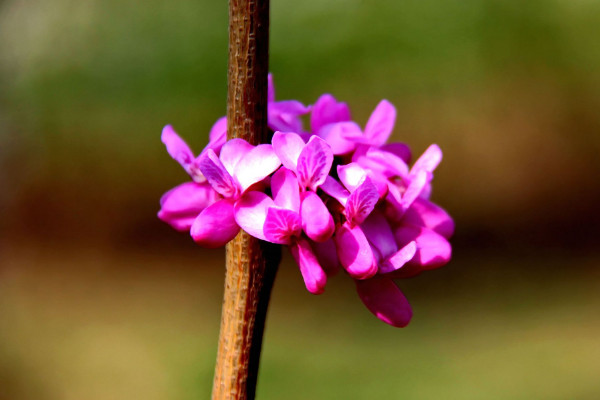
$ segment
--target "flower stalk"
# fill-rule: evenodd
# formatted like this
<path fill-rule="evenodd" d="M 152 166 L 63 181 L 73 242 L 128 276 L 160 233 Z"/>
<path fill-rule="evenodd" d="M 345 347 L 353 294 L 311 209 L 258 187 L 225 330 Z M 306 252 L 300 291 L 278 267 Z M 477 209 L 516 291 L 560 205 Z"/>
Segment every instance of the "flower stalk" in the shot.
<path fill-rule="evenodd" d="M 261 241 L 242 231 L 226 246 L 226 274 L 217 360 L 213 385 L 212 399 L 254 399 L 264 327 L 271 290 L 281 256 L 280 246 Z M 229 48 L 227 125 L 228 139 L 241 138 L 253 145 L 270 142 L 267 120 L 268 35 L 269 25 L 269 0 L 229 0 Z"/>

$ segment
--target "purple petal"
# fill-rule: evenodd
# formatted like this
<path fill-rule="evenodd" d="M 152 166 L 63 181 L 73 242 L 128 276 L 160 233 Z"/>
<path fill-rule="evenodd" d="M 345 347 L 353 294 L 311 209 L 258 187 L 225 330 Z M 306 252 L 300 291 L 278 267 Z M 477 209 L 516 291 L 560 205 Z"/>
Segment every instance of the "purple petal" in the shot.
<path fill-rule="evenodd" d="M 402 195 L 399 186 L 391 182 L 388 182 L 388 192 L 385 198 L 385 214 L 386 218 L 392 222 L 396 223 L 400 223 L 403 217 L 406 210 L 402 207 Z"/>
<path fill-rule="evenodd" d="M 412 179 L 410 183 L 402 196 L 400 203 L 403 211 L 405 212 L 421 194 L 424 188 L 429 180 L 429 173 L 421 169 Z"/>
<path fill-rule="evenodd" d="M 382 100 L 377 106 L 371 115 L 365 127 L 364 134 L 369 140 L 372 145 L 379 146 L 384 145 L 388 139 L 394 127 L 396 116 L 396 110 L 394 106 L 386 100 Z"/>
<path fill-rule="evenodd" d="M 234 198 L 239 195 L 239 188 L 218 157 L 212 149 L 209 149 L 202 154 L 199 160 L 198 165 L 200 169 L 213 188 L 224 197 L 229 198 Z"/>
<path fill-rule="evenodd" d="M 311 244 L 314 252 L 320 264 L 328 276 L 330 277 L 336 274 L 339 270 L 341 266 L 337 255 L 337 251 L 334 240 L 330 239 L 324 242 L 312 242 Z"/>
<path fill-rule="evenodd" d="M 403 143 L 392 143 L 381 146 L 380 149 L 389 152 L 401 158 L 406 164 L 410 163 L 411 157 L 412 159 L 412 154 L 409 146 Z"/>
<path fill-rule="evenodd" d="M 286 101 L 283 101 L 268 103 L 268 125 L 273 131 L 292 132 L 298 132 L 302 131 L 302 120 L 298 117 L 305 114 L 310 111 L 310 107 L 304 106 L 301 102 L 293 100 Z"/>
<path fill-rule="evenodd" d="M 327 277 L 320 265 L 308 242 L 304 239 L 300 239 L 290 247 L 291 252 L 299 267 L 308 291 L 314 294 L 320 294 L 324 291 L 327 279 Z"/>
<path fill-rule="evenodd" d="M 223 165 L 230 175 L 234 175 L 235 171 L 235 167 L 241 159 L 243 157 L 255 147 L 250 144 L 245 140 L 239 138 L 235 138 L 230 140 L 223 145 L 220 153 L 219 158 Z"/>
<path fill-rule="evenodd" d="M 248 191 L 235 203 L 235 218 L 238 225 L 249 234 L 261 240 L 266 240 L 266 239 L 263 229 L 265 222 L 268 208 L 276 206 L 271 198 L 264 193 L 253 191 Z"/>
<path fill-rule="evenodd" d="M 275 88 L 272 74 L 270 72 L 268 75 L 268 87 L 267 98 L 267 102 L 270 103 L 275 101 Z"/>
<path fill-rule="evenodd" d="M 369 178 L 366 178 L 362 184 L 353 192 L 351 194 L 347 201 L 345 211 L 346 217 L 351 225 L 359 225 L 366 219 L 373 210 L 379 199 L 379 195 L 377 189 L 373 184 Z"/>
<path fill-rule="evenodd" d="M 298 158 L 298 162 L 296 170 L 299 182 L 301 187 L 308 187 L 314 191 L 324 182 L 330 171 L 333 161 L 333 154 L 329 145 L 323 140 L 316 136 L 312 136 L 309 141 L 301 152 Z"/>
<path fill-rule="evenodd" d="M 356 281 L 356 285 L 359 296 L 367 308 L 379 319 L 386 323 L 395 327 L 405 327 L 410 321 L 412 317 L 412 309 L 406 298 L 400 290 L 392 280 L 385 277 L 379 277 L 361 281 Z"/>
<path fill-rule="evenodd" d="M 289 132 L 286 133 L 282 132 L 275 132 L 272 139 L 272 143 L 273 149 L 285 167 L 293 171 L 296 171 L 297 164 L 299 156 L 306 144 L 302 138 L 298 134 Z"/>
<path fill-rule="evenodd" d="M 352 192 L 360 185 L 361 185 L 367 176 L 367 172 L 359 164 L 355 163 L 349 163 L 345 165 L 338 165 L 337 168 L 338 176 L 340 180 L 348 190 Z"/>
<path fill-rule="evenodd" d="M 325 181 L 320 187 L 320 189 L 330 196 L 336 199 L 341 205 L 345 206 L 348 198 L 350 194 L 339 182 L 330 176 L 328 176 Z"/>
<path fill-rule="evenodd" d="M 267 241 L 278 244 L 291 244 L 291 238 L 300 236 L 301 230 L 301 224 L 300 217 L 297 212 L 286 209 L 274 207 L 269 207 L 267 211 L 266 217 L 263 229 L 264 235 Z"/>
<path fill-rule="evenodd" d="M 318 135 L 330 145 L 334 155 L 342 155 L 350 153 L 357 147 L 355 142 L 346 138 L 347 137 L 351 137 L 357 135 L 362 135 L 362 129 L 354 122 L 349 121 L 347 122 L 342 122 L 329 124 L 325 125 L 319 130 Z"/>
<path fill-rule="evenodd" d="M 312 132 L 317 133 L 325 125 L 338 122 L 349 121 L 351 118 L 350 111 L 346 103 L 339 102 L 330 94 L 323 94 L 314 105 L 312 110 L 310 122 Z"/>
<path fill-rule="evenodd" d="M 190 231 L 191 236 L 199 245 L 210 248 L 216 248 L 224 245 L 235 237 L 240 229 L 234 218 L 234 211 L 233 202 L 228 199 L 223 199 L 213 204 L 205 209 L 198 215 L 193 224 Z"/>
<path fill-rule="evenodd" d="M 412 241 L 416 241 L 417 249 L 416 254 L 410 262 L 421 266 L 425 269 L 431 269 L 443 266 L 450 260 L 452 251 L 449 243 L 444 237 L 429 229 L 409 226 L 402 226 L 395 231 L 396 241 L 400 248 Z"/>
<path fill-rule="evenodd" d="M 323 242 L 331 238 L 335 229 L 333 218 L 325 205 L 321 199 L 316 193 L 308 191 L 303 193 L 302 197 L 301 210 L 302 228 L 309 238 L 316 242 Z"/>
<path fill-rule="evenodd" d="M 455 229 L 455 225 L 453 220 L 445 210 L 433 203 L 422 198 L 418 198 L 406 212 L 402 221 L 406 224 L 410 224 L 418 226 L 426 227 L 447 238 L 451 237 L 453 234 Z"/>
<path fill-rule="evenodd" d="M 377 271 L 377 267 L 372 250 L 361 228 L 357 226 L 352 228 L 344 223 L 336 232 L 334 239 L 340 263 L 353 279 L 366 279 L 372 277 Z"/>
<path fill-rule="evenodd" d="M 385 276 L 392 279 L 404 279 L 413 277 L 418 275 L 425 270 L 424 268 L 412 262 L 409 262 L 399 269 L 388 273 L 387 272 Z"/>
<path fill-rule="evenodd" d="M 294 173 L 285 167 L 282 167 L 274 173 L 271 179 L 271 188 L 274 201 L 277 206 L 298 212 L 300 211 L 300 198 L 298 181 Z"/>
<path fill-rule="evenodd" d="M 369 216 L 360 226 L 369 242 L 378 250 L 382 258 L 386 259 L 395 253 L 398 249 L 392 229 L 384 216 L 378 211 L 374 211 Z"/>
<path fill-rule="evenodd" d="M 175 132 L 171 125 L 168 125 L 163 128 L 161 136 L 161 140 L 165 145 L 170 156 L 178 162 L 188 172 L 188 167 L 194 159 L 194 155 L 187 143 Z"/>
<path fill-rule="evenodd" d="M 281 164 L 281 163 L 270 144 L 262 144 L 255 147 L 244 155 L 237 164 L 235 168 L 235 177 L 244 191 L 254 184 L 262 180 L 275 171 Z"/>
<path fill-rule="evenodd" d="M 206 148 L 211 148 L 217 153 L 218 153 L 227 140 L 227 121 L 226 117 L 220 117 L 212 127 L 209 133 L 209 142 Z"/>
<path fill-rule="evenodd" d="M 214 203 L 218 199 L 218 195 L 207 182 L 200 184 L 193 182 L 186 182 L 172 189 L 163 195 L 160 200 L 161 208 L 158 213 L 158 217 L 165 222 L 169 223 L 172 227 L 180 231 L 185 231 L 189 230 L 194 220 L 202 210 Z"/>
<path fill-rule="evenodd" d="M 432 144 L 418 159 L 413 166 L 411 170 L 411 174 L 415 174 L 420 171 L 424 171 L 432 173 L 442 160 L 442 153 L 440 148 L 436 144 Z"/>
<path fill-rule="evenodd" d="M 389 152 L 373 147 L 368 147 L 365 151 L 359 152 L 357 151 L 353 156 L 352 161 L 357 163 L 367 170 L 376 171 L 381 173 L 388 177 L 404 177 L 408 176 L 409 170 L 407 164 L 399 157 Z"/>
<path fill-rule="evenodd" d="M 417 246 L 415 241 L 412 241 L 388 258 L 385 262 L 380 265 L 379 269 L 379 273 L 383 274 L 392 272 L 398 270 L 404 266 L 408 262 L 413 259 L 415 255 L 417 250 Z"/>
<path fill-rule="evenodd" d="M 283 101 L 279 101 L 271 105 L 279 112 L 285 114 L 296 115 L 302 115 L 306 114 L 311 111 L 311 107 L 305 105 L 299 101 L 295 100 L 287 100 Z"/>

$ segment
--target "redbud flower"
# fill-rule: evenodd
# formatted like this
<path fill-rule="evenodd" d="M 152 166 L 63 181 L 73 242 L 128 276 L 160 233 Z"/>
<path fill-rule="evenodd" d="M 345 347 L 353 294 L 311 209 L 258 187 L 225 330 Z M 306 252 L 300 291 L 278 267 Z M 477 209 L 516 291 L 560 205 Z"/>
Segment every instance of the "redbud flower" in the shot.
<path fill-rule="evenodd" d="M 206 181 L 198 166 L 199 157 L 195 157 L 191 149 L 177 134 L 171 126 L 167 125 L 163 130 L 161 138 L 172 158 L 176 160 L 192 178 L 192 182 L 186 182 L 172 189 L 163 195 L 160 201 L 161 209 L 158 214 L 159 218 L 168 223 L 174 228 L 181 231 L 189 230 L 198 214 L 217 200 L 218 196 Z M 213 126 L 209 134 L 209 143 L 203 151 L 210 149 L 219 152 L 226 140 L 226 119 L 221 117 Z"/>
<path fill-rule="evenodd" d="M 352 120 L 349 106 L 329 94 L 322 95 L 312 107 L 295 100 L 276 101 L 272 76 L 269 74 L 268 109 L 268 125 L 274 132 L 272 143 L 253 146 L 241 139 L 225 140 L 226 121 L 223 117 L 212 128 L 207 146 L 197 158 L 169 125 L 164 128 L 162 138 L 170 155 L 180 163 L 193 180 L 168 191 L 162 198 L 159 217 L 181 231 L 188 229 L 196 242 L 205 247 L 219 247 L 228 242 L 242 229 L 256 238 L 288 247 L 297 263 L 308 291 L 315 294 L 323 293 L 328 278 L 341 269 L 353 279 L 359 296 L 369 311 L 382 321 L 397 327 L 407 326 L 412 316 L 411 306 L 393 279 L 409 277 L 446 264 L 452 255 L 448 240 L 454 231 L 454 222 L 446 212 L 430 200 L 433 173 L 443 157 L 438 145 L 431 145 L 410 168 L 411 150 L 405 143 L 388 143 L 396 120 L 396 108 L 385 99 L 377 105 L 363 128 Z M 301 116 L 310 112 L 310 132 L 303 131 Z"/>
<path fill-rule="evenodd" d="M 236 236 L 239 231 L 239 227 L 235 219 L 234 206 L 251 186 L 261 181 L 277 169 L 281 163 L 275 154 L 271 145 L 265 144 L 254 146 L 242 139 L 233 139 L 224 144 L 218 157 L 212 149 L 208 149 L 199 159 L 199 167 L 213 189 L 221 195 L 222 199 L 204 209 L 196 218 L 191 228 L 191 235 L 196 242 L 206 247 L 221 247 Z"/>

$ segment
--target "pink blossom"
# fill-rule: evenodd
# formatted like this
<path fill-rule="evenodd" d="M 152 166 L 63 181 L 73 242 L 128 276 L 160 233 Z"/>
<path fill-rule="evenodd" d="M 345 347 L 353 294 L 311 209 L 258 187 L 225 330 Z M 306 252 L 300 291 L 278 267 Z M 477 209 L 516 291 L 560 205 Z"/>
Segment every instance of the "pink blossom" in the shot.
<path fill-rule="evenodd" d="M 218 195 L 207 182 L 198 165 L 200 157 L 195 157 L 192 151 L 185 141 L 181 139 L 171 126 L 167 124 L 162 132 L 161 138 L 172 158 L 176 160 L 192 178 L 192 182 L 187 182 L 177 186 L 164 194 L 160 201 L 161 208 L 157 215 L 160 219 L 170 224 L 174 228 L 181 231 L 189 230 L 194 220 L 199 213 L 218 200 Z M 209 143 L 203 152 L 210 148 L 219 152 L 226 139 L 226 122 L 224 116 L 214 124 L 209 134 Z"/>
<path fill-rule="evenodd" d="M 301 102 L 295 100 L 275 101 L 275 89 L 272 74 L 268 74 L 268 93 L 267 102 L 268 108 L 267 112 L 268 116 L 268 125 L 273 131 L 292 132 L 302 132 L 302 123 L 300 116 L 307 114 L 312 109 L 308 106 L 304 106 Z"/>
<path fill-rule="evenodd" d="M 306 234 L 310 233 L 323 241 L 329 240 L 333 232 L 333 221 L 325 207 L 321 208 L 318 202 L 310 205 L 312 214 L 308 223 L 302 218 L 308 215 L 303 211 L 307 206 L 307 199 L 302 200 L 298 180 L 294 173 L 283 166 L 272 177 L 271 184 L 273 199 L 263 193 L 257 192 L 251 192 L 242 197 L 241 201 L 236 204 L 235 216 L 238 223 L 245 231 L 256 237 L 270 242 L 289 246 L 293 256 L 298 264 L 307 288 L 311 293 L 318 294 L 324 291 L 327 277 L 317 258 L 308 238 L 303 235 L 303 230 Z M 318 196 L 313 192 L 304 192 L 303 195 Z"/>
<path fill-rule="evenodd" d="M 452 249 L 448 240 L 455 230 L 454 222 L 447 212 L 430 200 L 434 169 L 441 163 L 442 153 L 437 145 L 431 145 L 410 168 L 411 151 L 405 143 L 388 143 L 396 120 L 396 108 L 385 99 L 379 103 L 363 128 L 352 120 L 349 106 L 329 94 L 322 95 L 311 108 L 296 100 L 276 101 L 272 78 L 269 74 L 268 125 L 275 132 L 271 144 L 253 146 L 240 138 L 226 141 L 226 121 L 223 117 L 212 128 L 208 146 L 196 157 L 185 142 L 168 125 L 163 131 L 162 139 L 170 155 L 182 165 L 192 180 L 176 187 L 162 196 L 159 217 L 179 230 L 189 230 L 195 241 L 204 247 L 219 247 L 228 242 L 242 229 L 254 237 L 288 247 L 297 263 L 308 291 L 315 294 L 323 293 L 328 278 L 342 270 L 354 280 L 358 295 L 369 311 L 382 321 L 397 327 L 407 326 L 412 316 L 412 308 L 393 279 L 405 278 L 445 265 L 451 258 Z M 310 112 L 310 132 L 303 132 L 301 116 Z"/>
<path fill-rule="evenodd" d="M 219 156 L 210 148 L 199 157 L 199 167 L 213 189 L 222 196 L 222 199 L 205 208 L 194 220 L 190 233 L 196 242 L 206 247 L 221 247 L 236 236 L 239 231 L 239 226 L 235 218 L 234 207 L 244 194 L 253 186 L 267 177 L 281 165 L 273 150 L 271 145 L 265 144 L 254 146 L 242 139 L 232 139 L 223 146 Z"/>

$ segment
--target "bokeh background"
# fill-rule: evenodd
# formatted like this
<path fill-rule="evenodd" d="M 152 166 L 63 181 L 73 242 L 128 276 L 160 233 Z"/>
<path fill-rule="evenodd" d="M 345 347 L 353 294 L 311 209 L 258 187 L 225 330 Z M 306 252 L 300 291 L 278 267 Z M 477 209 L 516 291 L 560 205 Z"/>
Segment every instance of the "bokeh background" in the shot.
<path fill-rule="evenodd" d="M 350 280 L 341 275 L 331 280 L 324 296 L 307 294 L 298 271 L 286 255 L 277 278 L 266 333 L 258 392 L 259 399 L 600 399 L 600 184 L 600 2 L 589 0 L 343 0 L 272 0 L 270 69 L 274 74 L 279 98 L 313 102 L 326 91 L 351 104 L 356 121 L 364 123 L 379 100 L 387 97 L 399 110 L 394 139 L 410 143 L 417 155 L 431 143 L 438 143 L 446 154 L 435 178 L 434 199 L 457 219 L 453 261 L 445 267 L 399 283 L 415 308 L 410 327 L 399 330 L 379 322 L 360 304 Z M 156 218 L 160 194 L 188 178 L 160 144 L 161 127 L 170 122 L 197 151 L 206 144 L 208 129 L 226 109 L 227 2 L 135 0 L 0 0 L 0 400 L 209 399 L 216 348 L 223 279 L 223 250 L 200 250 L 187 235 L 176 233 Z"/>

